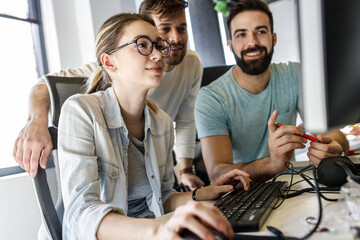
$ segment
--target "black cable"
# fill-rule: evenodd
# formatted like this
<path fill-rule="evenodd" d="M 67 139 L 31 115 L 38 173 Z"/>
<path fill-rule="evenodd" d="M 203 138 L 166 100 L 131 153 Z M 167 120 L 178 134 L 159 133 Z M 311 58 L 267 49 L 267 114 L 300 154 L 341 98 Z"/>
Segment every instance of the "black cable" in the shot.
<path fill-rule="evenodd" d="M 315 180 L 316 184 L 317 183 L 317 179 L 315 178 L 311 178 L 303 173 L 300 173 L 300 174 L 307 183 L 315 190 L 315 186 L 309 181 L 311 180 Z M 328 201 L 332 201 L 334 202 L 338 200 L 339 199 L 331 199 L 326 197 L 320 192 L 319 191 L 319 196 L 325 200 Z M 315 170 L 313 170 L 314 172 L 315 175 Z"/>
<path fill-rule="evenodd" d="M 289 186 L 283 191 L 286 192 L 285 196 L 287 196 L 288 195 L 292 185 L 293 181 L 293 177 L 294 173 L 293 164 L 290 162 L 286 162 L 285 165 L 291 172 L 291 177 Z M 286 197 L 282 197 L 282 195 L 281 190 L 277 188 L 278 194 L 279 194 L 279 198 L 282 198 L 281 202 L 278 205 L 273 207 L 273 209 L 277 209 L 278 208 L 282 205 L 286 198 Z M 281 176 L 278 174 L 273 178 L 273 182 L 275 182 L 278 176 Z M 287 163 L 291 166 L 289 167 L 288 165 L 287 167 Z"/>
<path fill-rule="evenodd" d="M 303 193 L 308 192 L 314 191 L 315 187 L 309 180 L 314 180 L 315 178 L 307 175 L 304 173 L 310 170 L 312 170 L 311 167 L 313 165 L 309 165 L 303 168 L 298 171 L 296 171 L 292 168 L 290 168 L 286 166 L 291 172 L 292 173 L 282 173 L 275 176 L 277 177 L 283 175 L 289 174 L 293 175 L 294 173 L 302 176 L 303 180 L 301 180 L 293 184 L 291 184 L 288 186 L 289 188 L 300 182 L 305 181 L 313 188 L 309 190 L 307 189 L 296 190 L 299 192 L 297 193 L 291 193 L 289 197 L 289 192 L 287 192 L 287 194 L 281 196 L 287 198 L 295 197 Z M 336 201 L 339 199 L 332 199 L 325 196 L 324 196 L 322 191 L 339 191 L 339 188 L 328 188 L 324 187 L 326 188 L 319 188 L 320 192 L 320 197 L 325 200 L 328 201 Z"/>
<path fill-rule="evenodd" d="M 279 238 L 285 240 L 302 240 L 306 239 L 312 235 L 316 231 L 320 224 L 322 217 L 322 206 L 319 188 L 318 185 L 316 177 L 314 180 L 315 185 L 314 185 L 310 183 L 311 186 L 315 189 L 317 196 L 319 208 L 319 213 L 318 220 L 313 229 L 307 234 L 303 237 L 302 238 L 288 237 L 284 236 L 282 232 L 276 228 L 271 226 L 267 226 L 267 229 Z M 316 172 L 315 173 L 316 169 L 314 165 L 310 165 L 304 169 L 306 169 L 306 171 L 312 169 L 314 175 L 315 177 Z M 308 176 L 304 176 L 303 172 L 300 171 L 300 175 L 304 178 L 305 182 L 306 180 L 309 184 L 309 180 L 306 177 Z"/>
<path fill-rule="evenodd" d="M 315 188 L 316 193 L 318 201 L 319 211 L 318 221 L 317 222 L 313 229 L 306 235 L 301 239 L 305 239 L 311 236 L 316 231 L 320 224 L 322 217 L 322 205 L 320 195 L 320 193 L 317 180 L 318 179 L 314 178 Z M 315 165 L 312 164 L 311 167 L 312 165 L 313 176 L 316 176 L 316 169 Z M 301 173 L 300 174 L 303 178 L 303 174 Z"/>
<path fill-rule="evenodd" d="M 315 190 L 312 188 L 302 188 L 304 189 L 297 190 L 293 190 L 294 192 L 286 195 L 282 195 L 282 197 L 287 199 L 295 197 L 300 195 L 304 193 L 314 193 Z M 337 194 L 339 193 L 339 189 L 338 188 L 320 187 L 319 190 L 320 192 L 321 190 L 320 194 L 325 193 L 332 193 Z M 329 199 L 328 201 L 333 201 L 333 199 Z M 325 196 L 323 197 L 327 198 Z M 327 192 L 322 192 L 325 191 Z M 328 199 L 324 199 L 326 200 Z"/>

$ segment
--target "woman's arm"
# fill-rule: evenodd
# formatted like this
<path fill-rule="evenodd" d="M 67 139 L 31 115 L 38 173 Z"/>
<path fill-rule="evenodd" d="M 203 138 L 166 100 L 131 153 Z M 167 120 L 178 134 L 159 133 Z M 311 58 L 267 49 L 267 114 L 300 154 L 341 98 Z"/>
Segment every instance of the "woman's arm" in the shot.
<path fill-rule="evenodd" d="M 147 240 L 152 239 L 156 239 L 156 236 L 161 225 L 162 222 L 151 219 L 142 219 L 129 217 L 122 215 L 114 213 L 108 213 L 102 220 L 100 224 L 96 235 L 97 239 L 101 240 L 122 239 L 142 239 Z"/>

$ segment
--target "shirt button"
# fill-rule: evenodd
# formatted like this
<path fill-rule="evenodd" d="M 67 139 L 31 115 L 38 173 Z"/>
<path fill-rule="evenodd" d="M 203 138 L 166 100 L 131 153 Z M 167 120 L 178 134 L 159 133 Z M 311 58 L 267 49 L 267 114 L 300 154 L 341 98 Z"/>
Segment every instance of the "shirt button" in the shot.
<path fill-rule="evenodd" d="M 154 179 L 154 175 L 151 175 L 151 178 Z"/>
<path fill-rule="evenodd" d="M 159 201 L 161 201 L 161 197 L 159 197 Z"/>
<path fill-rule="evenodd" d="M 117 175 L 116 171 L 113 171 L 112 176 L 116 176 Z"/>

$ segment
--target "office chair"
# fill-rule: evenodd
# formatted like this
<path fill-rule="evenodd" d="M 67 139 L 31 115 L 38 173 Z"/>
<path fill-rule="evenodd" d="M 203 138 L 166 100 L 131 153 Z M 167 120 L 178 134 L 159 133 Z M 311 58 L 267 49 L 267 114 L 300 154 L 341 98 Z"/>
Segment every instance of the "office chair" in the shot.
<path fill-rule="evenodd" d="M 201 149 L 201 145 L 200 141 L 196 135 L 196 144 L 194 162 L 195 169 L 196 175 L 206 184 L 204 185 L 209 185 L 210 181 L 207 172 L 202 156 Z M 225 65 L 221 66 L 205 67 L 203 70 L 203 74 L 201 83 L 201 87 L 205 86 L 209 84 L 218 78 L 222 75 L 232 67 L 231 65 Z"/>
<path fill-rule="evenodd" d="M 209 84 L 218 78 L 222 75 L 232 67 L 232 65 L 224 65 L 220 66 L 216 66 L 208 67 L 204 67 L 203 72 L 203 74 L 201 82 L 201 87 L 205 86 Z"/>
<path fill-rule="evenodd" d="M 39 165 L 37 174 L 33 180 L 34 185 L 36 194 L 40 208 L 42 217 L 43 225 L 44 229 L 49 237 L 54 240 L 58 240 L 62 239 L 62 221 L 64 210 L 63 202 L 62 199 L 59 175 L 59 171 L 57 153 L 57 128 L 53 127 L 48 127 L 49 131 L 53 144 L 53 148 L 48 160 L 46 169 L 42 169 Z"/>
<path fill-rule="evenodd" d="M 58 126 L 59 117 L 61 108 L 66 99 L 74 94 L 84 92 L 84 88 L 85 84 L 87 78 L 79 77 L 68 77 L 50 76 L 46 76 L 45 80 L 49 90 L 51 102 L 51 107 L 52 125 L 56 127 Z"/>
<path fill-rule="evenodd" d="M 57 129 L 61 107 L 67 98 L 74 94 L 82 92 L 84 84 L 86 80 L 85 78 L 74 78 L 50 76 L 46 76 L 46 83 L 49 89 L 51 104 L 51 121 L 49 131 L 53 144 L 53 148 L 47 163 L 46 171 L 39 166 L 37 174 L 33 181 L 37 197 L 41 212 L 43 224 L 43 227 L 49 237 L 54 240 L 62 239 L 62 222 L 64 210 L 64 207 L 62 199 L 61 190 L 60 178 L 57 153 Z"/>

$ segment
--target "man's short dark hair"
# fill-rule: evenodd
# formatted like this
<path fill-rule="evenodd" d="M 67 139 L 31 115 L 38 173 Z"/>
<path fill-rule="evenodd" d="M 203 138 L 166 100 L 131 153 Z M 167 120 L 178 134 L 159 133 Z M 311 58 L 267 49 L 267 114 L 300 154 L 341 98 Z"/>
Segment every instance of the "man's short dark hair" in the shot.
<path fill-rule="evenodd" d="M 188 6 L 188 2 L 183 0 L 144 0 L 141 4 L 139 9 L 139 13 L 144 15 L 148 15 L 150 16 L 151 14 L 158 15 L 160 19 L 164 17 L 167 17 L 172 18 L 179 10 L 183 10 L 184 9 Z"/>
<path fill-rule="evenodd" d="M 228 29 L 230 37 L 232 39 L 230 25 L 233 18 L 238 14 L 245 11 L 251 11 L 256 10 L 261 11 L 268 15 L 270 24 L 270 30 L 272 34 L 273 32 L 273 17 L 271 12 L 267 4 L 260 0 L 242 0 L 236 4 L 230 11 L 230 13 L 227 22 Z"/>

